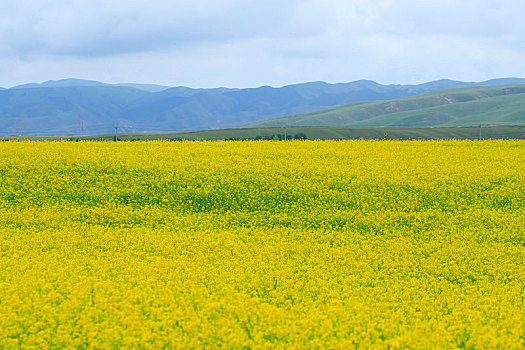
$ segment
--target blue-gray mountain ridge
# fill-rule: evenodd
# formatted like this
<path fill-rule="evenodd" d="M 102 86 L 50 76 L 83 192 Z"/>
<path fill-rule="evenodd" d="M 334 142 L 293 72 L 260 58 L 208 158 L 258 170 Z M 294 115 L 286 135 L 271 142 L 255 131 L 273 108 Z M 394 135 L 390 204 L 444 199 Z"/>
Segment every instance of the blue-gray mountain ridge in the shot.
<path fill-rule="evenodd" d="M 477 86 L 494 86 L 516 84 L 525 84 L 525 79 L 515 78 L 506 78 L 479 82 L 464 82 L 449 80 L 442 80 L 416 85 L 382 85 L 369 80 L 361 80 L 348 83 L 329 84 L 324 82 L 311 82 L 275 88 L 268 86 L 238 89 L 227 88 L 196 89 L 185 87 L 171 87 L 149 84 L 107 84 L 95 81 L 75 79 L 56 80 L 38 84 L 33 83 L 0 90 L 0 135 L 20 135 L 95 134 L 113 132 L 117 125 L 120 132 L 155 132 L 188 131 L 236 127 L 275 117 L 316 111 L 354 102 L 365 101 L 392 100 L 443 89 Z"/>

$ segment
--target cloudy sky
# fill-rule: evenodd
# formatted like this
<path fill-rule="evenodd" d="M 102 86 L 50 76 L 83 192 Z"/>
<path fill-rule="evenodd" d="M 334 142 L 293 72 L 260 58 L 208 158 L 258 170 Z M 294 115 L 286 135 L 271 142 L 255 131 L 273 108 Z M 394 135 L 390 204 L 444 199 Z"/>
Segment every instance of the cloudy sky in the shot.
<path fill-rule="evenodd" d="M 286 84 L 310 81 L 345 82 L 368 78 L 383 83 L 417 83 L 444 78 L 468 81 L 478 81 L 499 77 L 525 77 L 525 0 L 156 0 L 2 0 L 0 19 L 0 86 L 9 87 L 17 84 L 72 77 L 111 82 L 133 82 L 200 87 L 251 87 L 263 85 L 281 86 Z"/>

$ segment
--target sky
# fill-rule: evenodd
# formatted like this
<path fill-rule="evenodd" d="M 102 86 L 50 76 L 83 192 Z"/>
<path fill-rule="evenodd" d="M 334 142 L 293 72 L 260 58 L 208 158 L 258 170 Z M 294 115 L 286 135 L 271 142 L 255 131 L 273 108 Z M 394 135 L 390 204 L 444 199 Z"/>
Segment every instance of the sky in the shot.
<path fill-rule="evenodd" d="M 479 81 L 502 77 L 525 77 L 525 1 L 519 0 L 181 0 L 0 0 L 0 86 L 9 87 L 23 83 L 70 78 L 90 79 L 111 83 L 128 82 L 197 87 L 254 87 L 264 85 L 278 86 L 309 81 L 344 82 L 367 79 L 386 84 L 420 83 L 444 78 L 466 81 Z"/>

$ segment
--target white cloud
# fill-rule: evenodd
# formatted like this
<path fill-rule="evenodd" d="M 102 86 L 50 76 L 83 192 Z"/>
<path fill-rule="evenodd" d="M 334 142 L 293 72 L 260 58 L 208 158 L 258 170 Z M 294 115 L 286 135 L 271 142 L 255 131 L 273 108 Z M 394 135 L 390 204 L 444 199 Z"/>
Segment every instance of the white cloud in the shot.
<path fill-rule="evenodd" d="M 73 77 L 93 79 L 111 82 L 129 81 L 198 86 L 236 86 L 277 85 L 314 80 L 347 81 L 365 78 L 385 83 L 419 82 L 442 78 L 481 80 L 501 76 L 523 76 L 525 22 L 520 19 L 525 10 L 525 2 L 518 0 L 497 1 L 493 0 L 347 0 L 304 0 L 282 1 L 228 0 L 174 1 L 162 0 L 64 1 L 20 0 L 5 5 L 0 16 L 0 75 L 3 79 L 0 85 Z"/>

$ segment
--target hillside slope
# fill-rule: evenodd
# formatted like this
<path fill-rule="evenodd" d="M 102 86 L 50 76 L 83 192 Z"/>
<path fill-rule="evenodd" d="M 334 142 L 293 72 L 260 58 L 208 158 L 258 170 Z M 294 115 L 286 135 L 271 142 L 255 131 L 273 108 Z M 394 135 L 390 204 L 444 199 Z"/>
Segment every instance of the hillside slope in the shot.
<path fill-rule="evenodd" d="M 390 127 L 433 127 L 470 126 L 482 124 L 503 125 L 516 125 L 525 124 L 525 85 L 510 85 L 495 87 L 474 87 L 443 90 L 391 101 L 382 101 L 354 103 L 316 112 L 292 115 L 270 119 L 247 125 L 249 127 L 303 126 Z"/>
<path fill-rule="evenodd" d="M 266 86 L 255 88 L 204 88 L 198 89 L 179 86 L 170 88 L 156 85 L 140 84 L 107 84 L 95 81 L 69 79 L 33 84 L 27 84 L 9 89 L 0 90 L 0 135 L 96 134 L 114 131 L 116 125 L 123 132 L 163 132 L 186 131 L 237 127 L 271 118 L 301 113 L 309 113 L 359 101 L 393 100 L 448 87 L 476 86 L 525 81 L 524 79 L 507 78 L 477 83 L 442 80 L 416 85 L 382 85 L 369 80 L 361 80 L 348 83 L 329 84 L 324 82 L 314 82 L 290 85 L 277 88 Z M 350 125 L 385 114 L 368 111 L 364 117 L 342 118 L 337 125 Z M 398 125 L 410 127 L 433 125 L 415 115 Z M 320 121 L 315 117 L 305 125 L 331 125 L 330 118 L 323 116 Z M 390 121 L 376 119 L 360 126 L 373 125 L 381 126 Z M 519 113 L 507 119 L 521 119 Z M 440 119 L 440 114 L 439 113 L 430 119 Z M 432 107 L 440 105 L 433 103 L 426 107 Z M 512 106 L 519 111 L 520 106 Z M 335 119 L 342 117 L 336 114 Z"/>

